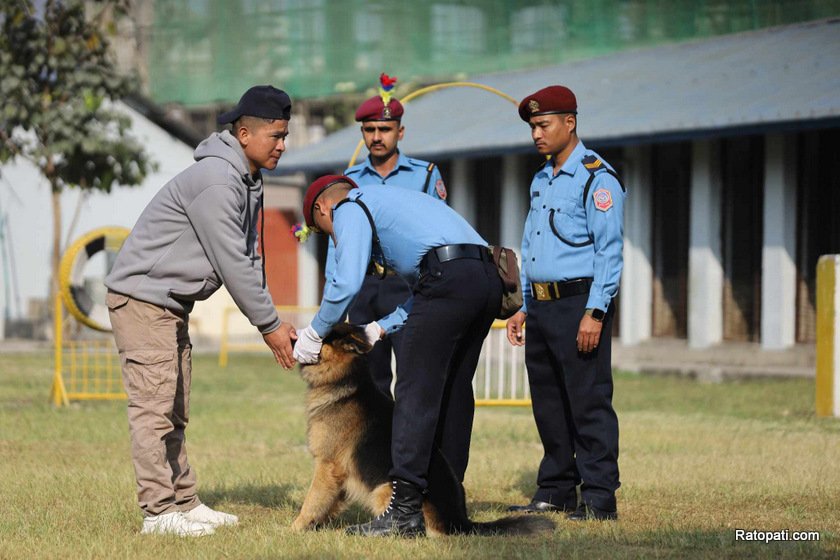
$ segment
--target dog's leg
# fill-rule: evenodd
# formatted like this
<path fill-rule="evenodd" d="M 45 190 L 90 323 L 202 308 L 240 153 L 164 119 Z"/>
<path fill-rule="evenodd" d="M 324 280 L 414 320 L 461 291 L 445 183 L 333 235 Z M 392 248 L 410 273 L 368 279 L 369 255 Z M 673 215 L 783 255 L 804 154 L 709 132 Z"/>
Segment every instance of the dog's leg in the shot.
<path fill-rule="evenodd" d="M 434 505 L 428 500 L 428 499 L 425 500 L 422 508 L 426 527 L 427 535 L 431 537 L 435 537 L 447 534 L 447 528 Z"/>
<path fill-rule="evenodd" d="M 392 486 L 390 482 L 385 482 L 374 488 L 370 495 L 368 506 L 371 512 L 375 516 L 377 516 L 384 512 L 391 500 Z"/>
<path fill-rule="evenodd" d="M 340 498 L 346 477 L 342 470 L 335 464 L 322 461 L 316 458 L 315 469 L 312 483 L 299 513 L 292 525 L 292 530 L 301 531 L 314 528 L 328 519 L 329 515 L 333 510 Z"/>
<path fill-rule="evenodd" d="M 346 493 L 343 489 L 339 494 L 339 495 L 329 512 L 327 514 L 325 519 L 330 520 L 336 517 L 343 512 L 346 508 L 348 503 Z"/>

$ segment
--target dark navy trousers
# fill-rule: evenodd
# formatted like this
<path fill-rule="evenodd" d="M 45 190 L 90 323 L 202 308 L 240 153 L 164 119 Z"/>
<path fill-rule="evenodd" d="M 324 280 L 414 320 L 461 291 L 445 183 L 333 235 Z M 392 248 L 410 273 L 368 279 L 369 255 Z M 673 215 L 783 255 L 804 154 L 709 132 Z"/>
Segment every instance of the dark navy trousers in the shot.
<path fill-rule="evenodd" d="M 348 316 L 350 323 L 358 325 L 366 324 L 386 316 L 408 300 L 411 295 L 411 289 L 404 279 L 397 275 L 389 275 L 382 279 L 372 275 L 367 275 L 364 280 L 362 288 L 354 300 L 349 310 Z M 402 331 L 397 332 L 377 342 L 368 354 L 368 362 L 374 383 L 378 389 L 392 399 L 391 386 L 392 381 L 391 350 L 398 358 L 402 335 Z"/>
<path fill-rule="evenodd" d="M 474 412 L 474 397 L 471 385 L 483 342 L 500 308 L 502 287 L 498 272 L 487 255 L 483 260 L 464 258 L 440 263 L 432 252 L 425 258 L 420 278 L 414 288 L 414 300 L 402 333 L 403 339 L 398 357 L 393 420 L 391 477 L 406 480 L 422 488 L 427 488 L 427 475 L 433 447 L 438 445 L 461 482 L 467 468 Z"/>
<path fill-rule="evenodd" d="M 616 510 L 615 493 L 619 486 L 618 453 L 619 422 L 612 406 L 613 383 L 611 368 L 611 331 L 614 308 L 611 304 L 605 318 L 598 347 L 589 354 L 578 353 L 576 341 L 578 328 L 589 296 L 585 294 L 552 301 L 529 301 L 526 325 L 526 359 L 534 417 L 544 449 L 537 480 L 538 486 L 534 499 L 573 510 L 577 504 L 576 487 L 580 483 L 582 502 L 609 512 Z"/>

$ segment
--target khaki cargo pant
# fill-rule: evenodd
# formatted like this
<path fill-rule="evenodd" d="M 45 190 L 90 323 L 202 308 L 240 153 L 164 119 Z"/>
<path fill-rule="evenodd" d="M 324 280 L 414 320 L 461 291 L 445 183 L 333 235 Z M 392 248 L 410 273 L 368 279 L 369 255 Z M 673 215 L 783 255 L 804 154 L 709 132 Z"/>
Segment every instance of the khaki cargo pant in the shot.
<path fill-rule="evenodd" d="M 196 490 L 196 477 L 187 460 L 185 432 L 189 416 L 189 397 L 191 378 L 191 346 L 188 331 L 188 316 L 182 316 L 164 308 L 109 291 L 106 298 L 112 327 L 121 362 L 124 385 L 128 398 L 128 419 L 131 444 L 131 453 L 135 471 L 139 505 L 146 515 L 151 516 L 178 511 L 189 511 L 200 504 Z"/>

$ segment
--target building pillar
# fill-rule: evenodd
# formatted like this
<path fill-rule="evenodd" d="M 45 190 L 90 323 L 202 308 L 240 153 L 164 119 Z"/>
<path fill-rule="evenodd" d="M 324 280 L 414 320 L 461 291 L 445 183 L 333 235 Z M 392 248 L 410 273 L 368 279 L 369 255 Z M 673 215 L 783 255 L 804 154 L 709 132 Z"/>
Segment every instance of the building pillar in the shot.
<path fill-rule="evenodd" d="M 652 204 L 651 197 L 652 187 L 650 177 L 650 148 L 646 146 L 632 146 L 625 149 L 625 175 L 622 179 L 628 190 L 624 210 L 624 266 L 621 279 L 620 318 L 621 344 L 626 345 L 634 345 L 650 338 L 652 333 L 652 296 L 653 284 L 651 214 Z"/>
<path fill-rule="evenodd" d="M 695 348 L 704 348 L 720 343 L 723 337 L 723 269 L 721 255 L 721 183 L 718 145 L 715 141 L 702 140 L 693 142 L 692 150 L 691 189 L 690 198 L 688 316 L 688 346 Z"/>
<path fill-rule="evenodd" d="M 511 248 L 520 253 L 521 243 L 525 219 L 529 210 L 526 204 L 528 198 L 522 191 L 527 191 L 527 186 L 523 184 L 525 178 L 522 174 L 521 156 L 509 154 L 502 157 L 502 172 L 500 242 L 503 246 Z"/>
<path fill-rule="evenodd" d="M 793 346 L 795 339 L 796 315 L 796 265 L 795 261 L 796 241 L 796 150 L 795 137 L 769 133 L 765 138 L 764 192 L 761 306 L 761 346 L 766 349 L 784 349 Z"/>
<path fill-rule="evenodd" d="M 447 189 L 451 190 L 450 201 L 451 207 L 467 220 L 471 224 L 475 227 L 476 221 L 476 210 L 474 181 L 470 173 L 471 160 L 462 158 L 452 160 L 451 168 L 451 185 L 447 185 Z"/>

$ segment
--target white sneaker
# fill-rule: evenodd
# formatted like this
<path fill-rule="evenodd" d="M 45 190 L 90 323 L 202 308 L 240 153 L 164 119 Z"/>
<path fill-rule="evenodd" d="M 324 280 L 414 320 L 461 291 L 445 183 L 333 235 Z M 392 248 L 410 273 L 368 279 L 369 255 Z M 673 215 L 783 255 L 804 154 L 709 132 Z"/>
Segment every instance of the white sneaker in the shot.
<path fill-rule="evenodd" d="M 238 525 L 238 517 L 234 515 L 214 510 L 203 504 L 200 505 L 189 511 L 184 513 L 184 517 L 188 520 L 205 524 L 215 527 L 226 525 Z"/>
<path fill-rule="evenodd" d="M 168 534 L 180 536 L 199 536 L 210 535 L 214 533 L 213 526 L 203 523 L 187 519 L 185 515 L 181 512 L 173 512 L 154 516 L 146 517 L 143 522 L 141 534 Z"/>

